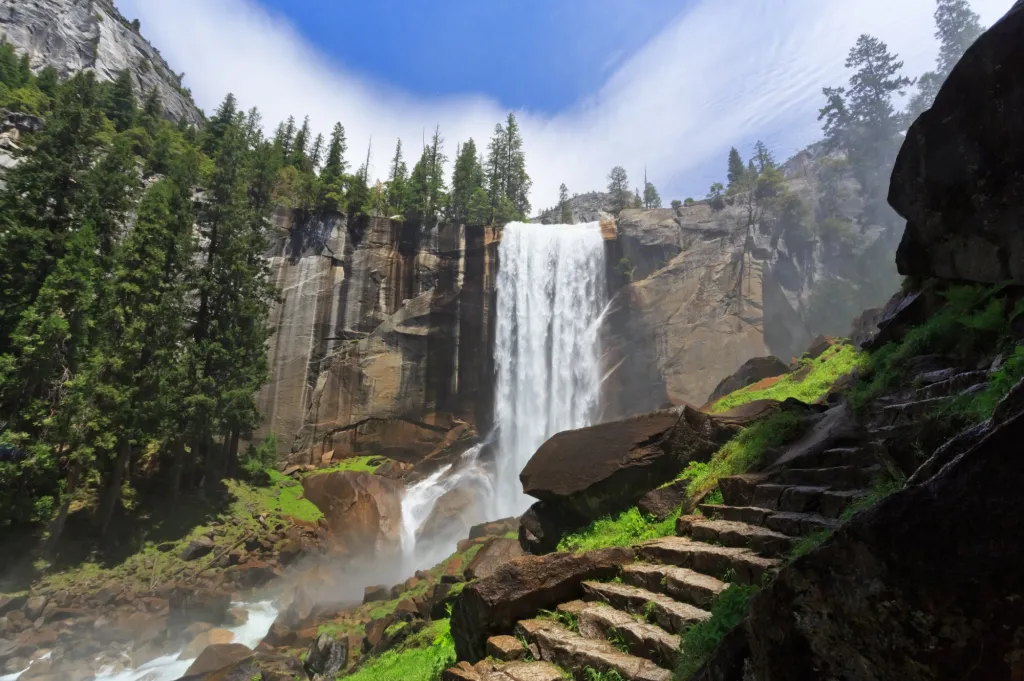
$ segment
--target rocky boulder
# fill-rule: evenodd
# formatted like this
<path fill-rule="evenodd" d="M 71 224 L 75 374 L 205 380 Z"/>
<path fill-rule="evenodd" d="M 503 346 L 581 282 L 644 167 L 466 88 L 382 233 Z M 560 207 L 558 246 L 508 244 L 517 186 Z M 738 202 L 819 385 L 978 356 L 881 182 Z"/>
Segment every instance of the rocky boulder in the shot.
<path fill-rule="evenodd" d="M 303 666 L 310 679 L 318 677 L 329 679 L 334 679 L 338 673 L 346 664 L 348 657 L 348 648 L 347 639 L 339 640 L 328 634 L 321 634 L 309 648 Z"/>
<path fill-rule="evenodd" d="M 896 257 L 900 273 L 922 278 L 933 277 L 991 283 L 1010 280 L 1024 284 L 1024 231 L 1021 227 L 1024 201 L 1024 80 L 1020 76 L 1024 61 L 1020 37 L 1024 29 L 1024 3 L 1019 2 L 968 49 L 941 88 L 932 107 L 911 126 L 894 168 L 888 202 L 909 221 Z"/>
<path fill-rule="evenodd" d="M 198 634 L 182 651 L 179 655 L 178 659 L 182 660 L 195 659 L 208 647 L 212 645 L 221 645 L 231 643 L 235 640 L 235 634 L 229 630 L 223 629 L 213 628 Z"/>
<path fill-rule="evenodd" d="M 209 645 L 189 667 L 185 674 L 186 677 L 204 675 L 232 666 L 253 656 L 253 651 L 241 644 L 235 643 Z"/>
<path fill-rule="evenodd" d="M 648 492 L 673 479 L 692 461 L 705 461 L 738 431 L 744 420 L 706 414 L 690 407 L 679 410 L 665 410 L 623 420 L 557 434 L 541 446 L 520 475 L 524 492 L 540 500 L 521 519 L 520 540 L 531 553 L 553 551 L 562 535 L 590 521 L 633 505 Z"/>
<path fill-rule="evenodd" d="M 795 681 L 827 678 L 840 680 L 969 678 L 1010 679 L 1024 675 L 1024 658 L 1021 654 L 1020 622 L 1024 620 L 1024 575 L 1019 568 L 1024 555 L 1022 544 L 1008 539 L 1024 532 L 1024 464 L 1019 444 L 1024 436 L 1024 409 L 1018 407 L 974 446 L 959 455 L 925 484 L 908 487 L 852 519 L 816 550 L 792 564 L 753 600 L 747 630 L 750 643 L 749 678 L 755 681 Z M 1024 394 L 1024 384 L 1019 384 L 1011 394 Z M 1009 397 L 1003 404 L 1020 404 Z"/>
<path fill-rule="evenodd" d="M 784 375 L 789 372 L 790 368 L 786 363 L 775 357 L 757 357 L 746 361 L 737 371 L 720 382 L 707 401 L 710 404 L 733 392 L 754 384 L 766 379 Z"/>
<path fill-rule="evenodd" d="M 447 492 L 438 499 L 427 518 L 416 531 L 417 542 L 451 543 L 467 536 L 474 524 L 483 517 L 482 500 L 477 490 L 467 487 L 458 487 Z"/>
<path fill-rule="evenodd" d="M 401 501 L 404 488 L 402 483 L 363 472 L 341 471 L 306 476 L 303 480 L 304 496 L 321 510 L 331 531 L 331 543 L 335 549 L 348 555 L 364 555 L 370 557 L 390 554 L 400 549 L 401 535 Z"/>
<path fill-rule="evenodd" d="M 525 553 L 517 539 L 496 538 L 484 545 L 465 568 L 464 575 L 467 580 L 481 579 L 489 577 L 503 565 L 517 558 L 522 557 Z"/>
<path fill-rule="evenodd" d="M 610 548 L 580 554 L 560 553 L 543 556 L 528 556 L 516 559 L 500 567 L 490 576 L 468 584 L 453 604 L 451 629 L 459 659 L 474 662 L 486 657 L 486 639 L 493 635 L 511 633 L 516 622 L 521 619 L 534 616 L 539 609 L 550 609 L 560 603 L 582 597 L 582 581 L 597 579 L 608 579 L 617 575 L 622 566 L 633 561 L 633 552 L 626 548 Z"/>

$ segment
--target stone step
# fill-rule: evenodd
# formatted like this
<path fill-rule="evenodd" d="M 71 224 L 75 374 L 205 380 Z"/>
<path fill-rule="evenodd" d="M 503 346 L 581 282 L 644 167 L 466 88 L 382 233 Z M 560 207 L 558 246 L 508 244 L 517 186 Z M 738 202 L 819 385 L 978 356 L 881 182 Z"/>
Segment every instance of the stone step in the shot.
<path fill-rule="evenodd" d="M 788 468 L 772 473 L 769 477 L 770 483 L 784 485 L 825 487 L 838 490 L 862 489 L 868 487 L 881 470 L 879 466 L 864 467 L 856 466 L 839 466 L 823 468 Z"/>
<path fill-rule="evenodd" d="M 761 484 L 756 487 L 752 506 L 778 511 L 802 513 L 817 513 L 828 518 L 837 518 L 848 505 L 867 493 L 863 490 L 834 490 L 820 486 L 792 486 L 773 484 Z"/>
<path fill-rule="evenodd" d="M 679 657 L 681 638 L 656 625 L 638 619 L 632 615 L 601 602 L 590 603 L 580 614 L 578 622 L 579 632 L 582 636 L 590 638 L 604 638 L 618 648 L 625 647 L 624 652 L 653 661 L 660 666 L 671 669 L 675 668 Z"/>
<path fill-rule="evenodd" d="M 717 546 L 679 537 L 664 537 L 639 544 L 636 548 L 638 557 L 647 562 L 671 565 L 686 568 L 727 581 L 734 581 L 741 584 L 760 584 L 763 574 L 777 567 L 780 561 L 760 556 L 747 549 Z"/>
<path fill-rule="evenodd" d="M 675 566 L 650 563 L 634 563 L 623 568 L 622 579 L 626 584 L 669 596 L 678 601 L 688 603 L 704 610 L 709 610 L 714 600 L 728 585 L 713 577 L 699 573 L 689 569 Z"/>
<path fill-rule="evenodd" d="M 803 467 L 812 468 L 828 468 L 846 466 L 852 466 L 867 467 L 877 465 L 877 458 L 870 448 L 866 447 L 855 446 L 853 447 L 834 447 L 817 453 L 800 456 L 796 461 Z"/>
<path fill-rule="evenodd" d="M 884 406 L 881 411 L 889 426 L 917 419 L 947 402 L 950 398 L 946 396 L 901 402 Z"/>
<path fill-rule="evenodd" d="M 833 530 L 840 524 L 836 520 L 812 513 L 783 512 L 754 507 L 739 507 L 720 505 L 702 504 L 698 506 L 706 517 L 764 526 L 771 530 L 793 537 L 803 536 L 824 530 Z"/>
<path fill-rule="evenodd" d="M 619 651 L 607 640 L 587 637 L 568 630 L 554 622 L 546 620 L 522 620 L 516 626 L 516 634 L 523 637 L 538 650 L 541 660 L 573 672 L 581 679 L 583 670 L 590 668 L 599 673 L 614 671 L 627 681 L 670 681 L 673 673 L 649 660 Z"/>
<path fill-rule="evenodd" d="M 464 661 L 443 672 L 440 677 L 441 681 L 563 681 L 564 677 L 561 670 L 556 666 L 548 662 L 524 661 L 497 664 L 489 660 L 485 660 L 473 666 Z"/>
<path fill-rule="evenodd" d="M 987 370 L 956 373 L 946 376 L 942 380 L 928 382 L 923 380 L 927 385 L 915 391 L 914 395 L 916 400 L 925 400 L 955 395 L 978 385 L 986 385 L 989 377 Z M 938 372 L 942 375 L 947 372 Z"/>
<path fill-rule="evenodd" d="M 793 538 L 758 525 L 726 520 L 714 520 L 702 519 L 698 516 L 680 517 L 677 525 L 678 535 L 688 536 L 697 541 L 720 544 L 729 547 L 748 548 L 760 555 L 774 558 L 784 556 L 788 553 L 794 542 Z"/>
<path fill-rule="evenodd" d="M 591 581 L 583 583 L 584 599 L 589 602 L 602 601 L 617 609 L 644 617 L 656 623 L 670 633 L 682 633 L 692 625 L 710 618 L 710 613 L 687 603 L 682 603 L 664 595 L 624 583 L 608 583 Z"/>

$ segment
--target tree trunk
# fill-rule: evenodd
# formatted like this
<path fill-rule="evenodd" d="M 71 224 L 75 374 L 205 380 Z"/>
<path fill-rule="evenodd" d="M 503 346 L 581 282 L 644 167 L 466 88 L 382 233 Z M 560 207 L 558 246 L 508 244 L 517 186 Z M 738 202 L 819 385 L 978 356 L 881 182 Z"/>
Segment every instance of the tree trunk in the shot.
<path fill-rule="evenodd" d="M 125 477 L 125 473 L 130 460 L 131 450 L 131 444 L 129 438 L 125 437 L 118 442 L 118 455 L 114 465 L 109 484 L 105 492 L 99 518 L 99 535 L 101 539 L 106 536 L 117 504 L 121 497 L 121 491 Z"/>
<path fill-rule="evenodd" d="M 51 524 L 46 546 L 44 552 L 50 555 L 55 553 L 58 544 L 64 530 L 73 496 L 77 489 L 80 473 L 78 464 L 72 463 L 69 467 L 67 479 L 67 487 L 64 492 L 64 498 L 57 516 Z"/>

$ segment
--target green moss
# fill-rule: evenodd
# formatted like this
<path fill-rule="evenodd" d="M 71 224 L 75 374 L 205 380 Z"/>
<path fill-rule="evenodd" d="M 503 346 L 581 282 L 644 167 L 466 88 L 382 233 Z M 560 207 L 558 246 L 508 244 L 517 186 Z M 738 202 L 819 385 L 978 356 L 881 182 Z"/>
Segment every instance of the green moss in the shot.
<path fill-rule="evenodd" d="M 712 406 L 712 412 L 722 412 L 758 400 L 774 400 L 783 401 L 789 398 L 794 398 L 807 403 L 813 403 L 825 396 L 839 378 L 849 374 L 855 369 L 864 365 L 867 361 L 866 355 L 856 350 L 853 346 L 842 344 L 833 346 L 815 360 L 805 360 L 803 366 L 810 366 L 809 372 L 802 378 L 798 378 L 799 371 L 785 375 L 772 385 L 764 388 L 757 388 L 757 384 L 736 391 L 724 397 Z"/>
<path fill-rule="evenodd" d="M 833 530 L 822 530 L 802 537 L 794 544 L 789 553 L 789 559 L 795 559 L 801 557 L 809 553 L 816 548 L 826 540 L 833 534 Z"/>
<path fill-rule="evenodd" d="M 352 675 L 339 677 L 355 681 L 436 681 L 442 672 L 456 662 L 454 642 L 451 636 L 449 620 L 438 620 L 426 629 L 411 637 L 396 650 L 389 651 L 374 659 Z"/>
<path fill-rule="evenodd" d="M 769 449 L 781 446 L 795 439 L 803 429 L 803 423 L 797 415 L 786 412 L 780 412 L 752 424 L 718 450 L 707 463 L 691 462 L 679 478 L 690 480 L 686 491 L 691 498 L 695 498 L 715 488 L 720 478 L 749 472 L 757 469 L 762 463 L 763 456 Z"/>
<path fill-rule="evenodd" d="M 269 486 L 255 487 L 232 481 L 227 483 L 234 494 L 248 504 L 258 506 L 278 515 L 297 519 L 305 522 L 314 523 L 323 518 L 323 514 L 313 503 L 303 498 L 303 488 L 300 484 L 272 469 L 268 473 L 271 482 Z"/>
<path fill-rule="evenodd" d="M 601 548 L 619 546 L 628 546 L 646 540 L 675 534 L 675 521 L 679 516 L 679 510 L 663 521 L 644 516 L 637 507 L 633 507 L 615 516 L 609 516 L 598 520 L 577 532 L 563 538 L 558 545 L 558 551 L 586 551 Z"/>
<path fill-rule="evenodd" d="M 695 625 L 686 632 L 681 643 L 681 656 L 673 677 L 674 681 L 687 681 L 711 655 L 717 646 L 729 631 L 739 624 L 748 612 L 750 600 L 759 589 L 757 586 L 744 586 L 733 584 L 718 595 L 712 605 L 710 618 Z"/>
<path fill-rule="evenodd" d="M 379 456 L 361 456 L 345 459 L 334 465 L 328 468 L 318 470 L 309 474 L 314 475 L 342 471 L 349 471 L 375 473 L 387 460 Z M 370 461 L 377 461 L 381 463 L 370 464 Z"/>

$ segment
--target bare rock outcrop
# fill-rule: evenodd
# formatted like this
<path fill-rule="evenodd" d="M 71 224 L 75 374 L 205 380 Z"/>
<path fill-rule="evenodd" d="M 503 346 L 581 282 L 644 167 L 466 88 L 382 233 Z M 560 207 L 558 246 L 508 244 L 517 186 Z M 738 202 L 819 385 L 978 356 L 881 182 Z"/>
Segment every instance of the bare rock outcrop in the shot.
<path fill-rule="evenodd" d="M 319 508 L 324 515 L 331 531 L 331 542 L 334 549 L 347 555 L 369 557 L 390 555 L 399 550 L 401 541 L 401 501 L 404 487 L 400 482 L 363 472 L 338 471 L 307 476 L 303 480 L 304 496 Z"/>
<path fill-rule="evenodd" d="M 173 71 L 156 48 L 146 41 L 118 11 L 111 0 L 39 0 L 32 2 L 21 0 L 0 0 L 0 37 L 11 43 L 18 51 L 29 55 L 32 68 L 37 71 L 48 66 L 54 67 L 62 77 L 88 68 L 94 70 L 101 80 L 114 80 L 120 72 L 127 69 L 131 73 L 138 94 L 157 89 L 169 119 L 197 124 L 203 120 L 203 116 L 192 100 L 190 93 L 182 87 L 181 76 Z"/>
<path fill-rule="evenodd" d="M 909 130 L 893 171 L 888 202 L 909 221 L 896 257 L 901 274 L 991 283 L 1011 280 L 1018 284 L 1024 283 L 1024 230 L 1020 229 L 1024 205 L 1024 127 L 1020 122 L 1024 113 L 1024 81 L 1020 77 L 1024 56 L 1020 36 L 1024 28 L 1024 3 L 1018 2 L 1001 21 L 994 25 L 970 47 L 944 83 L 931 109 L 922 114 Z"/>

